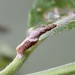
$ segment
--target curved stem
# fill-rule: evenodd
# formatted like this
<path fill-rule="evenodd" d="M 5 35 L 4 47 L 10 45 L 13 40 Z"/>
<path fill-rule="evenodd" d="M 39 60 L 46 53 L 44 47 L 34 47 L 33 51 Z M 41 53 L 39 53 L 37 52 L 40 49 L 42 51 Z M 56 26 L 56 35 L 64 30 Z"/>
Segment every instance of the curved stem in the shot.
<path fill-rule="evenodd" d="M 40 40 L 36 45 L 27 50 L 23 56 L 21 58 L 16 55 L 16 56 L 12 62 L 4 69 L 1 71 L 0 70 L 0 75 L 14 75 L 16 71 L 18 71 L 23 64 L 25 61 L 26 63 L 26 61 L 30 55 L 35 49 L 43 40 Z"/>
<path fill-rule="evenodd" d="M 10 66 L 7 66 L 4 70 L 0 72 L 0 75 L 12 75 L 16 72 L 14 71 L 17 71 L 23 63 L 27 58 L 27 57 L 18 58 L 17 55 L 13 61 L 11 61 L 13 62 L 8 65 Z M 26 59 L 25 60 L 25 58 L 26 58 Z"/>
<path fill-rule="evenodd" d="M 74 63 L 70 63 L 62 66 L 51 69 L 46 70 L 34 73 L 30 74 L 26 74 L 29 75 L 68 75 L 75 74 L 75 61 Z"/>
<path fill-rule="evenodd" d="M 26 50 L 25 54 L 20 58 L 21 57 L 16 56 L 15 58 L 4 70 L 0 71 L 0 75 L 11 75 L 15 74 L 16 70 L 17 72 L 18 70 L 23 64 L 27 59 L 32 52 L 39 44 L 41 42 L 45 39 L 48 35 L 46 36 L 44 38 L 44 36 L 40 38 L 38 43 L 34 46 Z M 63 74 L 61 75 L 71 74 L 75 73 L 75 63 L 73 63 L 71 64 L 57 68 L 52 70 L 44 71 L 44 73 L 42 72 L 40 72 L 40 75 L 50 75 L 51 74 L 52 75 L 56 75 Z M 53 24 L 57 24 L 56 25 L 58 24 L 58 26 L 56 26 L 61 28 L 61 24 L 63 26 L 67 24 L 65 23 L 69 24 L 68 23 L 72 22 L 72 20 L 75 20 L 75 14 L 70 16 L 69 16 L 63 19 L 62 19 L 59 21 Z M 57 28 L 53 29 L 52 28 L 52 33 L 55 29 Z M 38 75 L 38 73 L 36 74 Z M 46 74 L 46 72 L 47 72 L 47 73 Z M 50 74 L 48 74 L 48 73 L 49 73 Z M 34 75 L 35 75 L 35 74 L 34 73 Z"/>
<path fill-rule="evenodd" d="M 15 58 L 4 70 L 0 72 L 0 75 L 13 75 L 21 66 L 24 62 L 25 60 L 26 62 L 27 57 L 28 59 L 29 54 L 26 56 L 27 55 L 23 56 L 21 57 L 23 58 L 20 58 L 16 56 Z"/>

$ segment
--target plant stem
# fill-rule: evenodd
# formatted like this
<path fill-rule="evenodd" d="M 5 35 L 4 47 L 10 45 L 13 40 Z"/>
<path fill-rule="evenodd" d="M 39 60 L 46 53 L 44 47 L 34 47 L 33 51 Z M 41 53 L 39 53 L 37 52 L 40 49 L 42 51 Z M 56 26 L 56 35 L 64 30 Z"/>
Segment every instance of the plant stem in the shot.
<path fill-rule="evenodd" d="M 35 49 L 43 40 L 40 40 L 36 45 L 27 50 L 23 56 L 21 58 L 16 55 L 16 56 L 12 62 L 4 69 L 1 71 L 0 70 L 0 75 L 14 75 L 16 71 L 18 71 L 23 64 L 25 61 L 26 63 L 26 61 L 30 55 Z"/>
<path fill-rule="evenodd" d="M 62 66 L 51 69 L 46 70 L 34 73 L 30 74 L 26 74 L 29 75 L 68 75 L 75 74 L 75 61 L 74 63 L 70 63 Z"/>
<path fill-rule="evenodd" d="M 20 58 L 17 56 L 15 58 L 4 70 L 0 71 L 0 75 L 11 75 L 15 74 L 16 70 L 17 72 L 18 70 L 23 64 L 27 59 L 29 56 L 38 45 L 47 37 L 45 34 L 45 37 L 43 36 L 40 38 L 38 43 L 34 46 L 29 49 L 27 49 L 24 55 Z M 57 68 L 52 70 L 48 70 L 43 72 L 44 71 L 40 72 L 39 73 L 39 74 L 37 72 L 37 75 L 50 75 L 50 74 L 53 75 L 57 75 L 61 74 L 64 75 L 69 74 L 67 75 L 75 73 L 75 63 L 73 63 L 71 64 Z M 61 26 L 64 26 L 71 22 L 73 21 L 71 20 L 75 20 L 75 14 L 70 16 L 69 16 L 58 21 L 53 24 L 59 25 L 57 27 L 61 28 Z M 57 28 L 53 28 L 55 29 L 52 29 L 52 32 L 54 32 L 54 30 Z M 36 75 L 35 73 L 34 75 Z"/>
<path fill-rule="evenodd" d="M 26 62 L 26 58 L 27 59 L 29 55 L 25 56 L 22 56 L 22 58 L 20 58 L 16 56 L 14 60 L 2 71 L 1 70 L 0 75 L 13 75 L 21 66 L 24 62 L 25 60 Z"/>

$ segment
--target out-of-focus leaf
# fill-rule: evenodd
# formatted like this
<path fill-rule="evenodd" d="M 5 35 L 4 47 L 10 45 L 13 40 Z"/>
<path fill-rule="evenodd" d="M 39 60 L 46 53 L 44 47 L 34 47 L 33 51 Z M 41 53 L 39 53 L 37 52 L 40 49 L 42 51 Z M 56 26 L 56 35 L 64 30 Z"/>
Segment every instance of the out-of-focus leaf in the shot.
<path fill-rule="evenodd" d="M 70 0 L 71 5 L 74 7 L 75 7 L 75 0 Z"/>
<path fill-rule="evenodd" d="M 6 67 L 12 60 L 12 59 L 4 56 L 0 56 L 0 69 L 2 69 Z"/>
<path fill-rule="evenodd" d="M 66 7 L 67 9 L 69 8 L 70 9 L 75 7 L 75 0 L 36 0 L 36 2 L 33 5 L 31 10 L 29 14 L 29 20 L 28 19 L 29 27 L 35 27 L 39 25 L 47 23 L 47 18 L 49 18 L 50 20 L 53 20 L 51 22 L 55 20 L 54 18 L 59 18 L 59 15 L 57 13 L 55 13 L 57 10 L 55 10 L 55 8 L 62 8 L 60 9 L 62 14 L 60 16 L 66 14 L 64 12 L 66 12 L 67 15 L 69 12 L 68 11 L 66 12 L 66 10 L 64 10 Z M 54 10 L 55 10 L 55 11 Z M 62 11 L 63 10 L 63 11 Z M 54 12 L 53 11 L 54 11 Z M 48 13 L 49 12 L 49 13 Z M 60 13 L 60 12 L 59 12 Z"/>
<path fill-rule="evenodd" d="M 4 44 L 0 44 L 0 69 L 2 69 L 10 63 L 11 61 L 15 56 L 16 55 L 14 51 L 15 49 L 8 45 Z"/>
<path fill-rule="evenodd" d="M 33 27 L 41 23 L 42 22 L 43 24 L 44 20 L 44 13 L 50 9 L 51 7 L 51 10 L 54 6 L 54 4 L 52 0 L 36 0 L 36 2 L 34 3 L 32 8 L 29 14 L 29 27 Z"/>
<path fill-rule="evenodd" d="M 56 6 L 61 7 L 59 8 L 71 7 L 75 7 L 75 0 L 55 0 Z"/>

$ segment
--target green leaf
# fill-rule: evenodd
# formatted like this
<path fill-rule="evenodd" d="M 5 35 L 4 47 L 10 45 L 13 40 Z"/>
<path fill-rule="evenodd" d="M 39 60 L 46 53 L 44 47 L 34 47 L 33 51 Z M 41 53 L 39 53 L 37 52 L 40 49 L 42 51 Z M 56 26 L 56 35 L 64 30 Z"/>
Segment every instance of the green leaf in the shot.
<path fill-rule="evenodd" d="M 29 17 L 29 27 L 34 27 L 39 24 L 44 22 L 44 13 L 50 9 L 51 8 L 52 9 L 54 5 L 52 1 L 53 0 L 36 0 L 36 1 L 33 5 L 32 9 L 30 10 Z"/>
<path fill-rule="evenodd" d="M 62 11 L 59 13 L 60 14 L 60 18 L 61 16 L 66 15 L 69 13 L 68 11 L 70 11 L 72 7 L 74 9 L 75 8 L 75 0 L 36 0 L 36 2 L 33 4 L 32 9 L 30 10 L 30 13 L 29 13 L 29 18 L 28 18 L 29 19 L 28 22 L 29 24 L 28 25 L 29 25 L 29 28 L 32 27 L 34 28 L 40 25 L 45 24 L 49 22 L 50 23 L 54 22 L 55 20 L 59 18 L 59 15 L 54 10 L 55 10 L 55 8 L 62 8 L 60 9 Z M 47 20 L 48 18 L 50 21 Z M 64 9 L 66 8 L 67 10 Z M 68 10 L 68 9 L 70 9 Z M 66 11 L 67 11 L 67 12 Z"/>
<path fill-rule="evenodd" d="M 71 7 L 75 7 L 75 0 L 55 0 L 56 4 L 56 6 L 61 7 L 59 8 Z"/>

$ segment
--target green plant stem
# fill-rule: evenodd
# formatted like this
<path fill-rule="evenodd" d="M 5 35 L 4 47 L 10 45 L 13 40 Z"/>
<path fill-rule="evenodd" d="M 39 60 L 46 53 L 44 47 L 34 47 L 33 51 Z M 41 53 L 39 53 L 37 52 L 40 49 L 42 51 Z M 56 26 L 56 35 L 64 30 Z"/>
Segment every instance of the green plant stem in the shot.
<path fill-rule="evenodd" d="M 26 63 L 26 61 L 30 55 L 35 49 L 43 40 L 40 40 L 37 44 L 26 51 L 24 55 L 20 58 L 16 55 L 16 56 L 12 62 L 4 69 L 1 71 L 0 70 L 0 75 L 13 75 L 17 72 L 15 71 L 18 71 L 23 64 L 25 61 Z"/>
<path fill-rule="evenodd" d="M 18 58 L 17 55 L 14 60 L 13 59 L 12 63 L 9 64 L 4 70 L 0 72 L 0 75 L 12 75 L 16 72 L 14 71 L 17 71 L 23 63 L 27 58 L 28 57 L 24 56 L 22 58 Z"/>
<path fill-rule="evenodd" d="M 69 63 L 69 64 L 58 67 L 55 68 L 42 71 L 30 74 L 26 74 L 29 75 L 68 75 L 75 74 L 75 62 L 71 63 Z"/>
<path fill-rule="evenodd" d="M 23 56 L 22 58 L 18 58 L 17 55 L 14 60 L 13 59 L 12 63 L 9 64 L 4 70 L 0 72 L 0 75 L 12 75 L 20 68 L 23 63 L 27 58 L 27 56 Z"/>
<path fill-rule="evenodd" d="M 15 74 L 16 71 L 18 71 L 19 68 L 23 65 L 24 62 L 26 61 L 29 56 L 33 51 L 44 39 L 47 38 L 48 35 L 45 35 L 45 37 L 43 36 L 39 39 L 39 42 L 35 46 L 32 47 L 25 52 L 25 54 L 20 58 L 16 56 L 15 59 L 4 70 L 0 71 L 0 75 L 12 75 Z M 53 74 L 53 75 L 59 75 L 59 74 L 65 75 L 68 74 L 69 75 L 69 74 L 72 74 L 75 73 L 75 63 L 69 64 L 69 65 L 63 67 L 63 66 L 59 68 L 56 68 L 57 69 L 49 70 L 47 71 L 47 74 L 45 70 L 44 73 L 43 72 L 40 72 L 40 74 L 39 75 L 50 75 L 51 74 L 52 75 Z M 61 26 L 64 26 L 73 21 L 72 20 L 75 20 L 75 14 L 70 16 L 69 16 L 54 23 L 58 25 L 57 27 L 61 28 Z M 54 32 L 55 29 L 57 28 L 52 29 L 52 32 Z M 48 73 L 50 73 L 50 74 L 48 74 Z M 49 71 L 51 71 L 49 72 Z M 35 74 L 36 75 L 36 74 Z M 38 75 L 38 74 L 37 75 Z"/>

